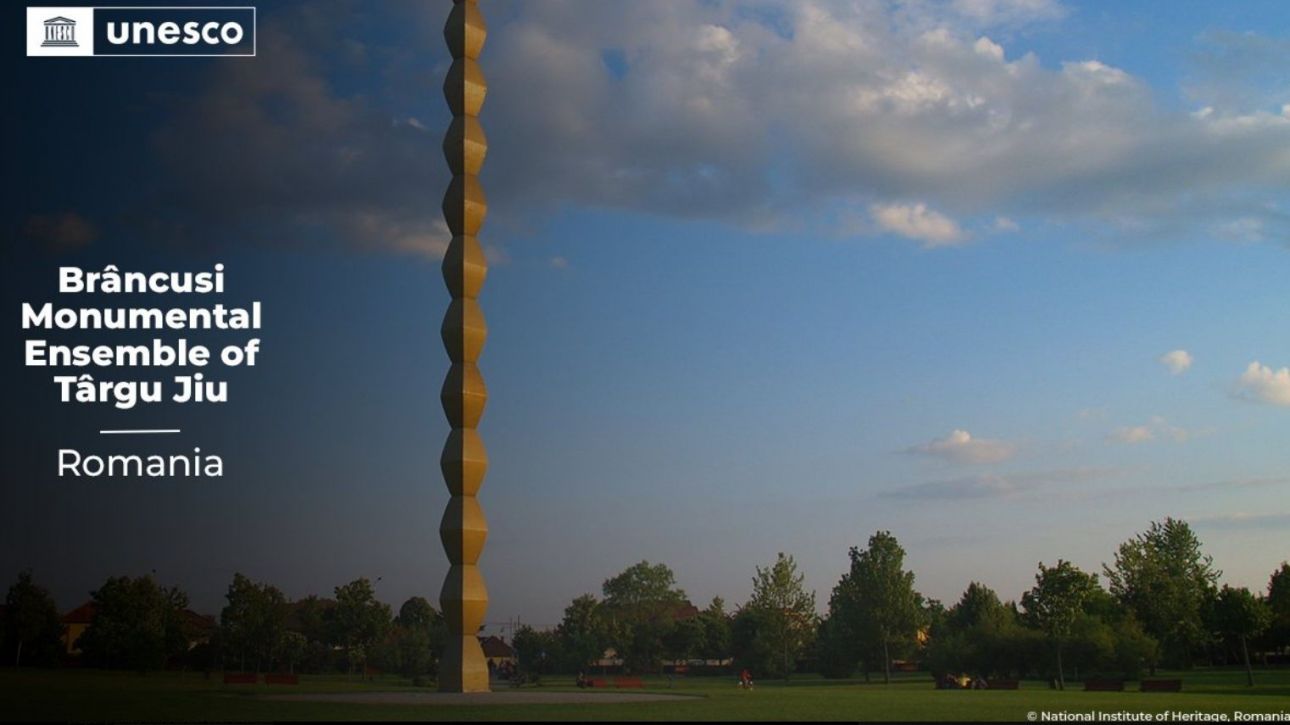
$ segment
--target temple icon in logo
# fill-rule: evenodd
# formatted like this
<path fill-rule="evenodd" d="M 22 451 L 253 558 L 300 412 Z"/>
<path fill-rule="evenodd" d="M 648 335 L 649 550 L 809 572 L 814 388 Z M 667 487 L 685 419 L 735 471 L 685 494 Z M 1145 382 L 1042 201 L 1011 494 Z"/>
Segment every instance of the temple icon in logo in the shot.
<path fill-rule="evenodd" d="M 62 16 L 57 16 L 44 21 L 45 37 L 40 47 L 80 47 L 75 39 L 76 21 Z"/>

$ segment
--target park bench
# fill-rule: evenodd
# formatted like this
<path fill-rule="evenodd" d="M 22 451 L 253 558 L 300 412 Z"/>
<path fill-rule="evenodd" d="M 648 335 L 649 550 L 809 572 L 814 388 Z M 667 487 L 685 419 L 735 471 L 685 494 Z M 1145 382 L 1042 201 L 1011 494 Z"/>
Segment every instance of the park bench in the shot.
<path fill-rule="evenodd" d="M 299 676 L 295 674 L 278 673 L 276 674 L 265 674 L 265 685 L 299 685 Z"/>
<path fill-rule="evenodd" d="M 1019 680 L 1013 679 L 987 679 L 987 689 L 996 690 L 1019 690 Z"/>
<path fill-rule="evenodd" d="M 614 686 L 619 689 L 626 688 L 643 688 L 644 686 L 643 680 L 639 677 L 616 677 L 614 680 Z"/>
<path fill-rule="evenodd" d="M 258 681 L 258 675 L 254 673 L 223 673 L 223 684 L 256 684 Z"/>
<path fill-rule="evenodd" d="M 1090 679 L 1084 681 L 1084 691 L 1111 692 L 1120 692 L 1124 691 L 1124 680 L 1112 679 Z"/>
<path fill-rule="evenodd" d="M 1152 679 L 1150 680 L 1142 680 L 1140 684 L 1140 692 L 1181 692 L 1182 688 L 1182 679 Z"/>

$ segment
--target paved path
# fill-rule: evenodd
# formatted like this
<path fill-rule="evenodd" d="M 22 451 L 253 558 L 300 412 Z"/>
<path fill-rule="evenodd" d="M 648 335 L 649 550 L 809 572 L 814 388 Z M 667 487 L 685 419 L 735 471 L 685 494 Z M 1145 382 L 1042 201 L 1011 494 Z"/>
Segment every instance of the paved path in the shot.
<path fill-rule="evenodd" d="M 596 704 L 654 702 L 692 700 L 696 696 L 682 695 L 620 692 L 543 692 L 527 690 L 484 693 L 448 693 L 411 691 L 327 693 L 268 695 L 263 699 L 285 701 L 408 705 L 517 705 L 540 704 Z"/>

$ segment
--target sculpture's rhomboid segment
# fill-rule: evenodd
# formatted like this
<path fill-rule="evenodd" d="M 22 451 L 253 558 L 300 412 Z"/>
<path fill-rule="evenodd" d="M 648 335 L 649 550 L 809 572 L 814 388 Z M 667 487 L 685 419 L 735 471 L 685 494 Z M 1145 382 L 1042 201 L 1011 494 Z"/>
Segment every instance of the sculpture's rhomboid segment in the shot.
<path fill-rule="evenodd" d="M 443 141 L 443 149 L 452 177 L 442 201 L 442 210 L 452 238 L 443 260 L 443 278 L 452 298 L 439 330 L 451 363 L 441 391 L 441 402 L 451 428 L 439 462 L 451 497 L 440 522 L 440 537 L 451 566 L 440 591 L 440 606 L 448 625 L 449 638 L 439 670 L 439 690 L 453 692 L 480 692 L 489 691 L 489 671 L 477 637 L 487 609 L 487 590 L 478 565 L 489 529 L 477 496 L 488 467 L 487 453 L 477 429 L 487 401 L 487 389 L 477 364 L 487 336 L 487 325 L 477 299 L 487 275 L 487 261 L 477 237 L 487 213 L 487 201 L 478 177 L 487 153 L 487 139 L 477 117 L 486 96 L 486 81 L 477 61 L 486 37 L 486 24 L 475 0 L 455 0 L 443 33 L 453 59 L 444 81 L 444 93 L 453 117 Z"/>

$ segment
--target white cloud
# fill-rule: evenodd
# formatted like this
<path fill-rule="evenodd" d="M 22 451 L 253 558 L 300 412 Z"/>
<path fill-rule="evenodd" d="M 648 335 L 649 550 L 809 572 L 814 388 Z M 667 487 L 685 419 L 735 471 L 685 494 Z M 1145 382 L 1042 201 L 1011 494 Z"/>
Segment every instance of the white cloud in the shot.
<path fill-rule="evenodd" d="M 1241 243 L 1255 243 L 1265 241 L 1268 237 L 1266 232 L 1267 224 L 1261 217 L 1246 216 L 1220 222 L 1214 225 L 1214 233 L 1218 238 L 1229 241 Z"/>
<path fill-rule="evenodd" d="M 1110 437 L 1117 442 L 1128 444 L 1136 444 L 1146 442 L 1154 439 L 1154 433 L 1150 426 L 1135 426 L 1118 428 L 1110 434 Z"/>
<path fill-rule="evenodd" d="M 964 242 L 967 228 L 988 228 L 995 217 L 1038 216 L 1091 223 L 1113 234 L 1131 231 L 1135 237 L 1206 228 L 1246 217 L 1262 220 L 1268 240 L 1290 234 L 1282 200 L 1290 186 L 1290 120 L 1280 114 L 1282 100 L 1261 110 L 1214 105 L 1213 113 L 1199 119 L 1156 100 L 1155 91 L 1139 78 L 1102 60 L 1006 53 L 1006 32 L 987 38 L 984 26 L 1062 17 L 1058 3 L 967 0 L 952 5 L 812 2 L 786 4 L 772 19 L 742 3 L 543 3 L 514 6 L 515 17 L 494 29 L 490 105 L 493 122 L 525 129 L 516 139 L 497 136 L 497 192 L 535 201 L 540 196 L 693 217 L 704 216 L 762 229 L 769 220 L 805 226 L 855 204 L 872 211 L 877 227 L 934 246 Z M 601 56 L 607 47 L 620 54 L 625 69 L 609 70 Z"/>
<path fill-rule="evenodd" d="M 999 216 L 994 219 L 993 227 L 994 231 L 1002 233 L 1012 233 L 1020 230 L 1019 224 L 1009 217 L 1003 216 Z"/>
<path fill-rule="evenodd" d="M 1118 86 L 1130 86 L 1134 84 L 1132 77 L 1122 70 L 1105 64 L 1096 60 L 1063 63 L 1063 73 L 1086 89 L 1091 86 L 1113 87 Z"/>
<path fill-rule="evenodd" d="M 561 270 L 567 269 L 570 265 L 568 261 L 565 257 L 556 255 L 550 258 L 549 262 L 549 266 L 554 269 Z"/>
<path fill-rule="evenodd" d="M 311 33 L 284 31 L 281 25 L 300 18 L 290 14 L 261 24 L 259 38 L 261 62 L 254 67 L 231 63 L 211 68 L 205 87 L 185 99 L 155 132 L 152 146 L 166 182 L 150 207 L 160 210 L 149 226 L 171 242 L 180 237 L 221 244 L 234 237 L 251 242 L 343 246 L 366 251 L 440 258 L 450 238 L 437 202 L 447 185 L 447 166 L 427 127 L 445 128 L 440 122 L 423 122 L 424 116 L 388 112 L 360 93 L 339 91 L 330 63 L 342 63 L 342 58 L 310 45 Z M 329 17 L 325 13 L 309 19 L 324 23 Z"/>
<path fill-rule="evenodd" d="M 1277 531 L 1283 531 L 1290 523 L 1290 513 L 1241 513 L 1211 515 L 1187 518 L 1190 523 L 1199 527 L 1228 530 L 1260 530 L 1265 529 Z"/>
<path fill-rule="evenodd" d="M 1132 445 L 1144 443 L 1160 439 L 1166 439 L 1182 443 L 1193 437 L 1193 433 L 1183 428 L 1171 425 L 1165 418 L 1156 415 L 1146 424 L 1119 428 L 1108 434 L 1108 439 L 1114 442 Z"/>
<path fill-rule="evenodd" d="M 564 204 L 627 209 L 682 218 L 715 219 L 753 229 L 831 226 L 849 209 L 874 217 L 866 232 L 891 231 L 931 247 L 964 243 L 975 229 L 1009 231 L 1009 220 L 1022 217 L 1083 224 L 1136 237 L 1204 232 L 1252 241 L 1289 239 L 1290 118 L 1281 111 L 1284 96 L 1255 105 L 1205 97 L 1158 101 L 1154 90 L 1131 73 L 1085 57 L 1040 57 L 1006 47 L 1017 23 L 1059 20 L 1065 10 L 1050 0 L 960 0 L 954 4 L 795 2 L 768 12 L 757 1 L 640 3 L 564 2 L 525 3 L 497 0 L 490 12 L 487 193 L 496 211 L 516 219 Z M 440 4 L 383 5 L 391 27 L 410 29 L 399 52 L 354 61 L 345 12 L 307 10 L 307 23 L 289 13 L 261 22 L 261 62 L 253 68 L 223 64 L 159 130 L 152 146 L 171 178 L 154 207 L 171 210 L 171 222 L 222 240 L 248 228 L 267 238 L 398 250 L 424 246 L 448 172 L 427 132 L 447 126 L 443 105 L 410 80 L 447 68 L 440 34 L 420 29 L 443 26 Z M 407 232 L 383 245 L 352 237 L 354 216 L 372 214 Z M 1208 106 L 1200 117 L 1176 109 Z"/>
<path fill-rule="evenodd" d="M 958 14 L 986 25 L 1018 24 L 1039 21 L 1059 19 L 1066 14 L 1065 8 L 1054 0 L 953 0 L 951 7 Z"/>
<path fill-rule="evenodd" d="M 1002 46 L 992 41 L 986 37 L 982 37 L 977 39 L 972 48 L 979 54 L 984 55 L 997 61 L 1004 61 L 1004 50 Z"/>
<path fill-rule="evenodd" d="M 904 498 L 953 500 L 1003 498 L 1041 490 L 1054 486 L 1068 487 L 1072 484 L 1080 484 L 1102 479 L 1119 477 L 1124 469 L 1085 467 L 1071 469 L 1005 474 L 985 474 L 942 481 L 933 481 L 883 492 L 879 495 L 885 498 Z"/>
<path fill-rule="evenodd" d="M 1167 367 L 1173 375 L 1178 375 L 1184 373 L 1190 368 L 1193 362 L 1193 357 L 1188 351 L 1181 349 L 1176 349 L 1163 354 L 1158 358 L 1158 362 Z"/>
<path fill-rule="evenodd" d="M 1290 40 L 1283 35 L 1215 29 L 1203 31 L 1196 37 L 1187 67 L 1187 76 L 1181 80 L 1184 93 L 1194 102 L 1207 106 L 1241 110 L 1246 112 L 1285 103 L 1288 89 L 1283 69 L 1290 63 Z"/>
<path fill-rule="evenodd" d="M 356 246 L 367 249 L 378 249 L 426 257 L 433 260 L 441 260 L 452 238 L 444 219 L 436 219 L 424 224 L 410 220 L 396 219 L 379 212 L 363 211 L 354 213 L 340 224 L 350 241 Z"/>
<path fill-rule="evenodd" d="M 1230 479 L 1197 484 L 1178 486 L 1176 490 L 1184 492 L 1195 492 L 1215 490 L 1256 489 L 1290 485 L 1290 476 L 1266 476 L 1257 478 Z"/>
<path fill-rule="evenodd" d="M 1006 497 L 1017 493 L 1020 489 L 1014 482 L 1005 477 L 996 475 L 982 475 L 943 481 L 933 481 L 887 492 L 882 496 L 892 498 L 940 499 L 956 500 Z"/>
<path fill-rule="evenodd" d="M 920 203 L 911 205 L 893 204 L 888 205 L 876 204 L 870 208 L 874 220 L 880 228 L 908 238 L 920 241 L 925 249 L 957 245 L 966 240 L 966 235 L 953 219 L 927 208 L 925 204 Z"/>
<path fill-rule="evenodd" d="M 947 436 L 908 448 L 905 452 L 937 457 L 958 463 L 984 464 L 1001 462 L 1014 456 L 1016 452 L 1016 445 L 1007 441 L 974 437 L 966 430 L 956 429 Z"/>
<path fill-rule="evenodd" d="M 396 126 L 403 124 L 424 132 L 428 132 L 429 130 L 425 124 L 419 119 L 415 117 L 410 116 L 403 119 L 394 118 L 393 125 Z"/>
<path fill-rule="evenodd" d="M 1279 406 L 1290 406 L 1290 368 L 1283 367 L 1278 370 L 1262 365 L 1258 360 L 1250 363 L 1237 382 L 1237 396 L 1247 399 Z"/>

